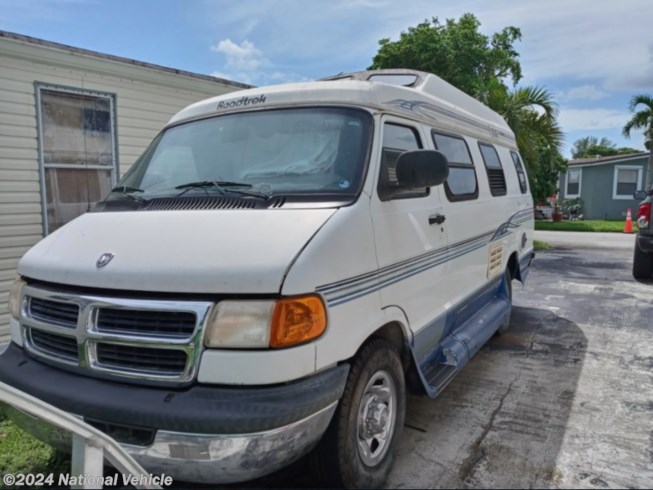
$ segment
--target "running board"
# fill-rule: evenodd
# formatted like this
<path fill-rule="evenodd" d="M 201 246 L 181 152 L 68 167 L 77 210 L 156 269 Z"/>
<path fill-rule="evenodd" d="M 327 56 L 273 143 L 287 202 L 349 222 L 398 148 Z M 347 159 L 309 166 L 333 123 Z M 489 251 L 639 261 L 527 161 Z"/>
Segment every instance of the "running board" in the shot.
<path fill-rule="evenodd" d="M 421 377 L 427 392 L 433 398 L 440 394 L 445 387 L 476 353 L 493 335 L 510 314 L 511 305 L 504 295 L 498 294 L 481 309 L 442 341 L 432 354 L 423 358 L 418 364 Z"/>

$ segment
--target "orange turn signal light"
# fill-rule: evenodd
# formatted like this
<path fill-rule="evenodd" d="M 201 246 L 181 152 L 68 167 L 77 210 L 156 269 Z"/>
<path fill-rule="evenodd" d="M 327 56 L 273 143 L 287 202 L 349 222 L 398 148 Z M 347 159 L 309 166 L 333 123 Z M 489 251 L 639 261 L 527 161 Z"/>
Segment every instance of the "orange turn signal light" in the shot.
<path fill-rule="evenodd" d="M 272 317 L 270 336 L 270 348 L 287 347 L 307 342 L 321 336 L 324 332 L 327 324 L 325 307 L 320 297 L 315 295 L 279 299 L 277 302 Z"/>

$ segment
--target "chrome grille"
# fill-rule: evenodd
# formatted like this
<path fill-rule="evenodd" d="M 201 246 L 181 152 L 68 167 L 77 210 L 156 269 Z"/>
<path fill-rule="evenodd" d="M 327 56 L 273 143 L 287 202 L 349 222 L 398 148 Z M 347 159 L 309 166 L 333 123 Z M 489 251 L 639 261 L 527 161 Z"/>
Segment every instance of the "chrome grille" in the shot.
<path fill-rule="evenodd" d="M 97 325 L 98 332 L 132 336 L 137 335 L 150 335 L 174 338 L 187 338 L 191 336 L 196 327 L 196 314 L 189 312 L 143 310 L 100 308 L 98 312 Z"/>
<path fill-rule="evenodd" d="M 169 375 L 175 376 L 179 376 L 185 369 L 188 358 L 186 353 L 181 350 L 136 347 L 114 344 L 99 343 L 96 347 L 97 364 L 106 367 L 123 369 Z"/>
<path fill-rule="evenodd" d="M 58 357 L 70 361 L 77 362 L 79 359 L 77 342 L 74 337 L 59 335 L 46 332 L 35 329 L 30 329 L 29 336 L 31 343 L 36 349 L 48 355 Z"/>
<path fill-rule="evenodd" d="M 58 292 L 44 287 L 26 286 L 21 300 L 22 308 L 20 320 L 25 340 L 25 347 L 33 356 L 68 365 L 76 365 L 98 375 L 166 382 L 176 385 L 188 383 L 195 378 L 199 365 L 199 357 L 203 348 L 202 335 L 205 322 L 213 306 L 213 302 L 205 302 L 131 299 Z"/>
<path fill-rule="evenodd" d="M 77 304 L 48 300 L 42 298 L 30 297 L 28 303 L 29 311 L 29 315 L 33 318 L 40 321 L 70 328 L 76 328 L 79 314 L 79 307 Z"/>

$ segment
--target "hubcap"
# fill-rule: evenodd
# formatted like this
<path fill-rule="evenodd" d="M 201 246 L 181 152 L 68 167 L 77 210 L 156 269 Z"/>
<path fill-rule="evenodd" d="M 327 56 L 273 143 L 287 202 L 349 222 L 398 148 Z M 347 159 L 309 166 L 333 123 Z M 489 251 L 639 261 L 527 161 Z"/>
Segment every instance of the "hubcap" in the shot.
<path fill-rule="evenodd" d="M 362 461 L 368 466 L 372 467 L 379 464 L 387 452 L 393 435 L 396 417 L 396 406 L 397 400 L 395 384 L 390 374 L 385 371 L 377 371 L 370 379 L 365 387 L 359 408 L 357 421 L 358 453 Z"/>

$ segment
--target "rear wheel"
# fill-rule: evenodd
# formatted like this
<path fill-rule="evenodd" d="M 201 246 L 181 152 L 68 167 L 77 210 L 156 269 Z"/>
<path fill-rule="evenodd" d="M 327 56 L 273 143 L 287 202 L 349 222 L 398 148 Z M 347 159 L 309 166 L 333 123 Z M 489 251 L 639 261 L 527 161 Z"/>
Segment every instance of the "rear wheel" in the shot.
<path fill-rule="evenodd" d="M 641 250 L 638 244 L 635 242 L 633 264 L 633 277 L 637 279 L 651 279 L 653 272 L 653 256 Z"/>
<path fill-rule="evenodd" d="M 373 339 L 364 345 L 352 364 L 345 389 L 333 419 L 322 440 L 311 456 L 311 463 L 319 478 L 327 485 L 349 488 L 373 488 L 382 486 L 390 471 L 394 460 L 394 451 L 402 431 L 405 417 L 405 380 L 399 354 L 391 342 L 383 339 Z"/>

